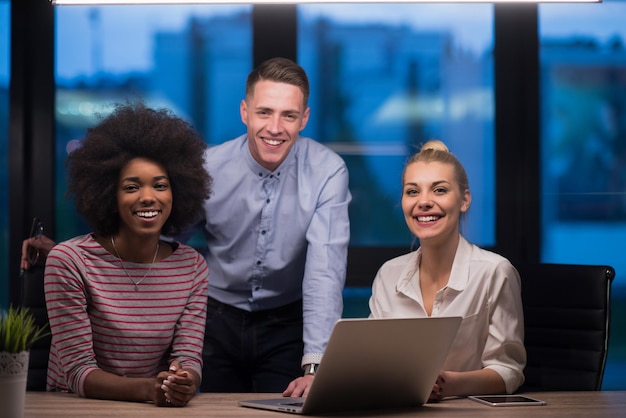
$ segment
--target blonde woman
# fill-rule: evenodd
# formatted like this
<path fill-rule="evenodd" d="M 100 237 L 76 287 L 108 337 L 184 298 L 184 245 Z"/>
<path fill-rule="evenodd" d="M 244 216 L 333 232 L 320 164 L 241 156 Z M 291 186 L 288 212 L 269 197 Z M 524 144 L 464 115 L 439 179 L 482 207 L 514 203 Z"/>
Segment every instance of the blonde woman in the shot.
<path fill-rule="evenodd" d="M 429 141 L 407 162 L 402 179 L 402 207 L 407 225 L 412 233 L 419 239 L 420 246 L 417 250 L 386 262 L 380 269 L 375 278 L 370 302 L 371 318 L 462 316 L 463 321 L 433 389 L 430 400 L 435 401 L 451 396 L 462 396 L 474 394 L 512 393 L 524 382 L 523 370 L 526 363 L 526 354 L 523 342 L 523 315 L 519 274 L 507 259 L 469 243 L 460 233 L 460 219 L 470 209 L 471 197 L 467 176 L 463 166 L 441 141 Z"/>

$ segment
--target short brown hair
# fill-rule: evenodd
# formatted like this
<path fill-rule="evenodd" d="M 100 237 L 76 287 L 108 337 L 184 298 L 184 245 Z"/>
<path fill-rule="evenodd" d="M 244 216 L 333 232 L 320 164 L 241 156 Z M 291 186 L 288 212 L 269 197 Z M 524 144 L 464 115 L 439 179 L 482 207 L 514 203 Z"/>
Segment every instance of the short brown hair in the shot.
<path fill-rule="evenodd" d="M 258 81 L 265 80 L 289 84 L 298 87 L 302 91 L 304 99 L 304 106 L 307 106 L 310 90 L 308 78 L 304 69 L 292 60 L 280 57 L 276 57 L 267 60 L 262 63 L 248 75 L 246 86 L 246 97 L 252 96 L 255 86 Z"/>

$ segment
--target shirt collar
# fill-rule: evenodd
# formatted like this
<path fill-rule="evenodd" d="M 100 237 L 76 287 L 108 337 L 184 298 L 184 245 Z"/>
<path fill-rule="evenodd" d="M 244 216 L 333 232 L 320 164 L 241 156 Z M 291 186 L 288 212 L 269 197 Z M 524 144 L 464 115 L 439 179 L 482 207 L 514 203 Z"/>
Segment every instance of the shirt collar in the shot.
<path fill-rule="evenodd" d="M 244 149 L 243 151 L 247 165 L 252 172 L 260 179 L 271 177 L 280 178 L 281 172 L 285 171 L 294 163 L 299 145 L 299 136 L 295 141 L 295 142 L 284 161 L 273 171 L 268 170 L 259 164 L 253 157 L 250 151 L 249 145 L 248 143 L 249 139 L 246 134 L 243 145 Z"/>
<path fill-rule="evenodd" d="M 469 266 L 471 255 L 472 246 L 463 236 L 459 236 L 459 242 L 457 248 L 451 271 L 448 287 L 458 291 L 464 290 L 469 280 L 470 269 Z"/>
<path fill-rule="evenodd" d="M 459 236 L 459 241 L 451 270 L 450 278 L 446 287 L 459 291 L 464 290 L 469 280 L 470 269 L 468 267 L 471 256 L 472 246 L 463 236 Z M 413 255 L 407 264 L 396 285 L 396 291 L 406 292 L 411 286 L 412 278 L 419 278 L 419 272 L 417 268 L 422 256 L 421 248 L 418 248 Z"/>

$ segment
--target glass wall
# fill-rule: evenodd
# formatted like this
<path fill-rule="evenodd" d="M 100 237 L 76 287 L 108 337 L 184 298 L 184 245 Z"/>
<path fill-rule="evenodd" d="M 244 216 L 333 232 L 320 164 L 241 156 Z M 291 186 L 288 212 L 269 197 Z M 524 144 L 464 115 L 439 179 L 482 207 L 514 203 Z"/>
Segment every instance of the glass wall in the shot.
<path fill-rule="evenodd" d="M 98 115 L 106 114 L 112 104 L 141 98 L 149 106 L 169 109 L 191 122 L 210 144 L 219 143 L 244 133 L 244 127 L 239 117 L 239 103 L 245 93 L 245 79 L 252 66 L 252 44 L 251 5 L 147 6 L 103 6 L 99 7 L 77 6 L 56 8 L 56 104 L 57 228 L 59 240 L 87 232 L 87 228 L 75 214 L 70 201 L 65 198 L 66 182 L 63 162 L 68 152 L 74 148 L 88 127 L 96 123 Z"/>
<path fill-rule="evenodd" d="M 605 0 L 600 4 L 574 5 L 541 5 L 539 10 L 541 87 L 541 218 L 542 250 L 541 257 L 543 262 L 590 264 L 606 264 L 615 267 L 616 275 L 613 284 L 612 331 L 604 389 L 626 389 L 623 378 L 626 368 L 626 262 L 623 249 L 623 238 L 626 234 L 626 28 L 624 24 L 626 1 Z"/>
<path fill-rule="evenodd" d="M 429 138 L 442 138 L 467 168 L 473 193 L 472 209 L 464 226 L 464 235 L 481 246 L 494 245 L 495 225 L 492 32 L 492 5 L 369 5 L 365 14 L 359 5 L 311 5 L 299 7 L 298 60 L 310 74 L 312 116 L 304 133 L 336 149 L 348 163 L 354 201 L 351 207 L 352 245 L 409 246 L 413 239 L 405 225 L 399 205 L 401 172 L 406 158 Z M 152 105 L 167 107 L 188 118 L 201 131 L 209 144 L 220 143 L 243 132 L 237 106 L 244 94 L 245 77 L 251 68 L 251 6 L 121 6 L 56 8 L 57 152 L 57 231 L 61 240 L 87 230 L 64 197 L 65 181 L 62 161 L 88 127 L 94 123 L 97 112 L 105 112 L 112 102 L 140 97 Z"/>
<path fill-rule="evenodd" d="M 417 151 L 422 143 L 433 138 L 442 139 L 466 167 L 473 196 L 471 209 L 462 231 L 470 241 L 482 246 L 495 245 L 495 223 L 493 67 L 493 6 L 488 4 L 458 5 L 373 4 L 367 5 L 298 5 L 298 60 L 309 73 L 311 84 L 311 117 L 304 134 L 323 142 L 340 153 L 348 164 L 353 201 L 351 205 L 351 246 L 411 246 L 413 238 L 406 226 L 400 206 L 402 169 L 408 156 Z"/>
<path fill-rule="evenodd" d="M 8 133 L 9 111 L 9 88 L 10 66 L 10 0 L 0 0 L 0 310 L 7 307 L 9 302 L 9 262 L 8 257 L 9 251 L 8 247 L 9 239 L 9 221 L 8 192 L 9 188 L 8 177 Z"/>

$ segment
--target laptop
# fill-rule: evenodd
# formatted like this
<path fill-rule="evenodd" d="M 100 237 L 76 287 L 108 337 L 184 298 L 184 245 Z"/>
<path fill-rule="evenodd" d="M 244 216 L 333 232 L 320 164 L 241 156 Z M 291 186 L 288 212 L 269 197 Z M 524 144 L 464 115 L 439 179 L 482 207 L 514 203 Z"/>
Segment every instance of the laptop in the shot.
<path fill-rule="evenodd" d="M 299 398 L 278 397 L 270 399 L 244 400 L 238 402 L 240 406 L 307 415 L 346 411 L 354 411 L 381 408 L 400 408 L 421 406 L 427 401 L 462 320 L 462 317 L 427 317 L 429 318 L 349 319 L 339 320 L 335 326 L 307 397 Z"/>

